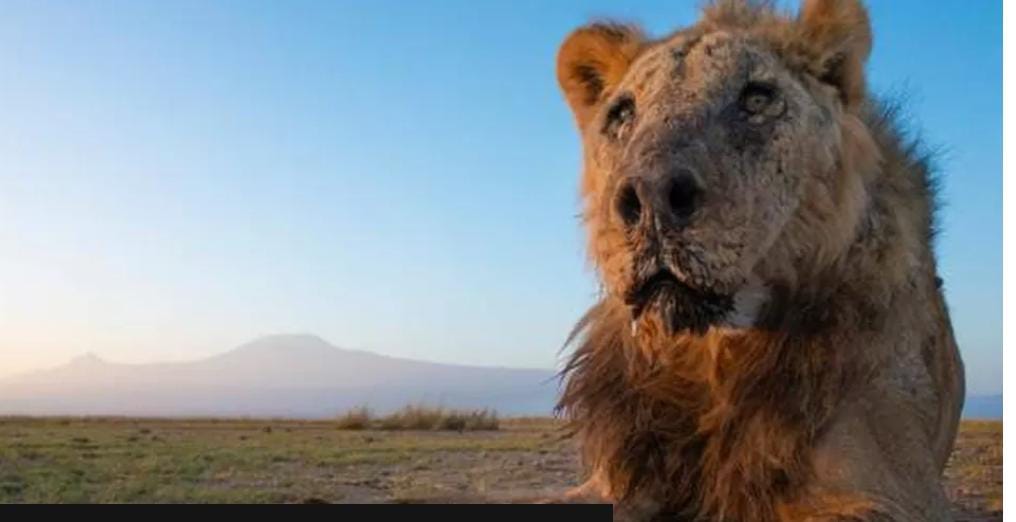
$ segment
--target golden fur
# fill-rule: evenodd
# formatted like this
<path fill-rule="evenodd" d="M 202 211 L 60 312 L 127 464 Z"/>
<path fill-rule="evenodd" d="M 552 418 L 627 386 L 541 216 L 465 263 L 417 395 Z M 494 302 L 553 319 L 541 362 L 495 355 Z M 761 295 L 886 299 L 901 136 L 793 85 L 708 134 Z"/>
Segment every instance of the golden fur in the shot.
<path fill-rule="evenodd" d="M 934 198 L 926 159 L 897 130 L 892 109 L 874 102 L 866 92 L 863 71 L 873 41 L 866 12 L 858 0 L 808 0 L 796 17 L 780 14 L 767 3 L 729 0 L 708 4 L 699 23 L 660 40 L 649 40 L 635 27 L 597 23 L 574 32 L 560 48 L 557 76 L 583 136 L 585 160 L 582 188 L 590 256 L 604 285 L 604 296 L 577 325 L 570 342 L 576 348 L 564 372 L 566 384 L 559 406 L 580 442 L 590 480 L 570 498 L 614 502 L 618 518 L 702 521 L 851 520 L 949 520 L 948 505 L 937 482 L 953 444 L 964 389 L 962 368 L 936 272 L 932 247 Z M 663 312 L 638 316 L 625 298 L 645 274 L 638 267 L 649 258 L 670 269 L 697 295 L 725 296 L 717 302 L 736 310 L 748 287 L 765 296 L 747 325 L 689 315 L 676 329 Z M 631 178 L 650 186 L 675 169 L 693 172 L 707 193 L 690 223 L 677 232 L 642 218 L 628 229 L 617 217 L 617 191 Z M 785 112 L 754 128 L 724 111 L 745 70 L 779 86 Z M 619 102 L 631 121 L 614 122 Z"/>

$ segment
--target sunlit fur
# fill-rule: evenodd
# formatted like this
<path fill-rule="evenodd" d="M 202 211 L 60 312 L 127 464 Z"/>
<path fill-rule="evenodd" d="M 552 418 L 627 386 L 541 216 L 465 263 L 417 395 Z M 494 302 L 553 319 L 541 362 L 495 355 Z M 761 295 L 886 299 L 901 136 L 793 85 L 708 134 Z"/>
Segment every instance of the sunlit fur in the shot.
<path fill-rule="evenodd" d="M 707 5 L 698 24 L 653 41 L 635 27 L 598 23 L 579 29 L 564 42 L 558 57 L 558 78 L 584 140 L 582 192 L 590 258 L 602 282 L 605 294 L 575 328 L 560 407 L 580 441 L 589 481 L 570 498 L 613 501 L 618 518 L 737 521 L 808 520 L 949 520 L 948 506 L 938 482 L 953 443 L 964 391 L 963 372 L 937 276 L 932 246 L 934 197 L 928 162 L 897 128 L 894 108 L 875 102 L 865 89 L 863 70 L 873 41 L 866 12 L 857 0 L 808 0 L 796 16 L 777 12 L 769 3 L 730 0 Z M 754 283 L 766 288 L 766 298 L 748 326 L 716 324 L 703 331 L 667 331 L 657 314 L 635 319 L 622 297 L 636 279 L 636 256 L 650 248 L 691 286 L 732 295 Z M 677 163 L 693 166 L 707 190 L 703 205 L 685 230 L 645 234 L 623 230 L 611 202 L 622 177 L 665 170 Z M 733 140 L 724 110 L 753 74 L 777 85 L 787 112 L 772 122 L 760 146 L 742 147 Z M 605 133 L 603 119 L 613 101 L 631 95 L 637 116 L 621 133 Z"/>

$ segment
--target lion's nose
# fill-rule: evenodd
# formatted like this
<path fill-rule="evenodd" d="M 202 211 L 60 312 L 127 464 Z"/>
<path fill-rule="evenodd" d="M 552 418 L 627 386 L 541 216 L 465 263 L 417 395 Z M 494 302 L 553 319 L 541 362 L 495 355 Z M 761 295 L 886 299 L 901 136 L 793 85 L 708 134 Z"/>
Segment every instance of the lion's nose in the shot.
<path fill-rule="evenodd" d="M 664 183 L 667 211 L 680 222 L 684 223 L 693 214 L 699 201 L 701 191 L 695 176 L 689 169 L 679 169 L 670 176 L 668 180 Z"/>
<path fill-rule="evenodd" d="M 638 193 L 634 180 L 627 180 L 620 185 L 615 201 L 615 209 L 621 220 L 627 228 L 633 228 L 638 224 L 642 217 L 643 210 L 642 199 Z"/>
<path fill-rule="evenodd" d="M 626 228 L 632 229 L 645 218 L 650 220 L 654 215 L 660 222 L 673 227 L 684 227 L 695 210 L 701 198 L 701 189 L 696 177 L 690 169 L 678 168 L 657 179 L 634 178 L 626 180 L 619 185 L 615 198 L 615 211 Z"/>

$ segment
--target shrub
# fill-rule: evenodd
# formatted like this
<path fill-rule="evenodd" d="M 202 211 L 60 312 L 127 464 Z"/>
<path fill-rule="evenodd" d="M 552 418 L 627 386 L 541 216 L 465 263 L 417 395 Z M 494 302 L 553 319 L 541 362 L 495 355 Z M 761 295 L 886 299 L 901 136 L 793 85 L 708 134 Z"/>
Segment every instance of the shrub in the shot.
<path fill-rule="evenodd" d="M 363 430 L 371 427 L 372 413 L 368 408 L 364 406 L 349 411 L 337 419 L 337 428 L 343 430 Z"/>
<path fill-rule="evenodd" d="M 428 407 L 420 405 L 410 405 L 386 416 L 376 417 L 365 407 L 356 408 L 339 417 L 336 422 L 338 429 L 351 430 L 378 429 L 382 430 L 463 431 L 483 431 L 499 429 L 499 422 L 496 412 L 487 409 L 470 411 L 448 410 L 438 407 Z"/>

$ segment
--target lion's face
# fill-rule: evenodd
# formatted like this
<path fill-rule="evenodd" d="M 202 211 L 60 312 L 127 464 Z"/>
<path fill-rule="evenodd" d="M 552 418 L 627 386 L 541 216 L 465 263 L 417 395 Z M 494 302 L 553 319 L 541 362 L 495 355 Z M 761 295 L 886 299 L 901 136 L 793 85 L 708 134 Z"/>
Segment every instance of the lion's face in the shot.
<path fill-rule="evenodd" d="M 840 159 L 844 148 L 843 100 L 835 88 L 792 67 L 773 49 L 772 43 L 747 32 L 691 28 L 660 42 L 642 43 L 638 32 L 617 26 L 594 26 L 596 41 L 579 31 L 563 46 L 560 67 L 570 68 L 577 92 L 569 93 L 568 77 L 561 80 L 582 127 L 585 152 L 584 191 L 590 252 L 607 291 L 628 303 L 634 320 L 657 320 L 670 334 L 687 329 L 701 332 L 711 326 L 745 327 L 752 325 L 772 285 L 795 281 L 820 257 L 844 245 L 829 244 L 848 239 L 839 231 L 855 225 L 857 208 L 838 209 L 841 203 L 856 207 L 859 201 L 840 202 L 850 185 L 843 177 Z M 621 72 L 602 69 L 627 52 L 629 57 Z M 848 199 L 860 200 L 856 186 Z M 570 52 L 579 61 L 566 63 Z"/>

